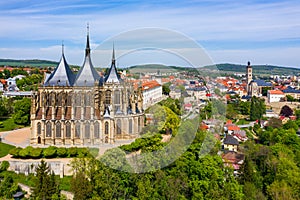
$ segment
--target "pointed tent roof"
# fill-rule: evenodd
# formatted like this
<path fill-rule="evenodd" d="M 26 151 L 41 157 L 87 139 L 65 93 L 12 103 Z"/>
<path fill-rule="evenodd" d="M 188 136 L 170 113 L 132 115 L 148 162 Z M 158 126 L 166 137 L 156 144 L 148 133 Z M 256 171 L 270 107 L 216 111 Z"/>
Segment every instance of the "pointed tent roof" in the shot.
<path fill-rule="evenodd" d="M 85 54 L 85 59 L 83 65 L 77 74 L 74 86 L 94 86 L 95 81 L 100 79 L 100 76 L 93 66 L 90 55 L 90 51 L 89 34 L 89 27 L 87 27 L 88 29 L 86 45 Z"/>
<path fill-rule="evenodd" d="M 44 85 L 47 86 L 72 86 L 74 82 L 75 78 L 75 75 L 70 68 L 66 61 L 64 54 L 64 47 L 62 44 L 62 56 L 58 65 L 55 69 L 53 73 L 48 77 Z"/>
<path fill-rule="evenodd" d="M 107 75 L 105 78 L 105 82 L 112 83 L 118 83 L 120 82 L 120 78 L 118 73 L 117 72 L 115 61 L 115 55 L 114 44 L 113 46 L 112 61 L 111 66 Z"/>

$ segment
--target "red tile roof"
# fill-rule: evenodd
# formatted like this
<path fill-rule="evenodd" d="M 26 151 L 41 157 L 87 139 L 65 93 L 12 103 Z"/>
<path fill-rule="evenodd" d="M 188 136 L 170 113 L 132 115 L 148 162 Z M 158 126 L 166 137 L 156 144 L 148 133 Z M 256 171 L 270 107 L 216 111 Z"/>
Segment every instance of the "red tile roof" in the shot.
<path fill-rule="evenodd" d="M 269 92 L 268 90 L 269 94 L 276 95 L 284 95 L 284 93 L 280 90 L 269 90 Z"/>

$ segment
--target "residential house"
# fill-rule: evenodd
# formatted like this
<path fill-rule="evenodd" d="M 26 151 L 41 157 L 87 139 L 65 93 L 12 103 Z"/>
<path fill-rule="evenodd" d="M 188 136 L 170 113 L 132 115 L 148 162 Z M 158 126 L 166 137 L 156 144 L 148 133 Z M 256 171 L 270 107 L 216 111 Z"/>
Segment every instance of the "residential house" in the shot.
<path fill-rule="evenodd" d="M 239 170 L 241 166 L 244 162 L 245 157 L 244 154 L 242 154 L 232 151 L 227 151 L 222 155 L 222 159 L 225 166 L 228 166 L 233 167 L 234 171 L 234 174 L 237 175 L 239 174 Z"/>
<path fill-rule="evenodd" d="M 227 134 L 223 142 L 224 148 L 224 150 L 234 151 L 237 152 L 238 150 L 239 143 L 237 139 L 234 136 L 230 135 Z"/>

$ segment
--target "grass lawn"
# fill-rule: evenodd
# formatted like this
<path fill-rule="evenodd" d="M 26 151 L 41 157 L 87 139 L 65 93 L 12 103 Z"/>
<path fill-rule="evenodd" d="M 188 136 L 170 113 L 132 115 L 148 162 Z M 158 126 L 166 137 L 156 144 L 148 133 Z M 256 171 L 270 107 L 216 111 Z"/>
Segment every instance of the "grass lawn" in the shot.
<path fill-rule="evenodd" d="M 14 148 L 16 147 L 8 144 L 2 143 L 0 141 L 0 158 L 6 156 L 9 152 L 9 151 Z"/>
<path fill-rule="evenodd" d="M 0 132 L 4 131 L 8 131 L 20 128 L 22 128 L 25 126 L 15 124 L 12 118 L 0 118 L 0 122 L 4 123 L 2 124 L 4 125 L 0 128 Z"/>
<path fill-rule="evenodd" d="M 248 124 L 251 122 L 244 119 L 240 119 L 236 124 L 237 125 L 243 125 Z"/>

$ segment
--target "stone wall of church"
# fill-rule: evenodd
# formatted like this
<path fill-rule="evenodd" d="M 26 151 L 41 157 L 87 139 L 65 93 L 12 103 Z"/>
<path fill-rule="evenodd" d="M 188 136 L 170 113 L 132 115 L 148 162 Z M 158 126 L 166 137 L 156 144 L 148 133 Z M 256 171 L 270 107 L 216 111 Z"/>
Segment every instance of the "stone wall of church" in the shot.
<path fill-rule="evenodd" d="M 31 122 L 31 144 L 36 145 L 81 145 L 88 146 L 97 145 L 103 143 L 113 143 L 119 139 L 131 139 L 137 137 L 144 125 L 144 114 L 142 108 L 142 102 L 141 95 L 129 85 L 123 84 L 107 84 L 109 85 L 86 88 L 81 87 L 41 87 L 32 99 Z"/>

